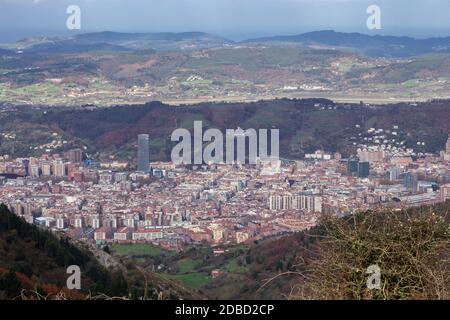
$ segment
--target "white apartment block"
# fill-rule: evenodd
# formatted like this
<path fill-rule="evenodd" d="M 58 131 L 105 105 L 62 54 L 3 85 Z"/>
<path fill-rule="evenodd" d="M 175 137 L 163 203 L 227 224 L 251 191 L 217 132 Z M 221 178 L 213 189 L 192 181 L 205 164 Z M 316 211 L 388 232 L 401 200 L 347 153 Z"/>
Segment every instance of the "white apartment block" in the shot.
<path fill-rule="evenodd" d="M 309 212 L 322 212 L 322 198 L 318 196 L 310 195 L 295 195 L 287 194 L 281 195 L 278 194 L 274 195 L 269 195 L 269 209 L 273 211 L 278 210 L 305 210 Z"/>

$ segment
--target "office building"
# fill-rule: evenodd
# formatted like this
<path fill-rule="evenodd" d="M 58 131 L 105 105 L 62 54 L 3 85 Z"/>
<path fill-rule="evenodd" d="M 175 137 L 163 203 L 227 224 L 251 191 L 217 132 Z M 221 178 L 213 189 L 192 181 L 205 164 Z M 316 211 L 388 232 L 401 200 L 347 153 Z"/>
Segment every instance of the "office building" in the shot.
<path fill-rule="evenodd" d="M 25 174 L 26 176 L 30 175 L 29 169 L 30 165 L 30 163 L 29 159 L 23 159 L 22 162 L 22 164 L 25 170 Z"/>
<path fill-rule="evenodd" d="M 347 171 L 349 175 L 354 175 L 358 173 L 358 167 L 359 159 L 357 158 L 352 158 L 348 159 L 347 167 Z"/>
<path fill-rule="evenodd" d="M 370 163 L 368 162 L 359 162 L 358 165 L 358 177 L 362 178 L 366 178 L 369 177 L 370 171 Z"/>
<path fill-rule="evenodd" d="M 403 177 L 403 186 L 411 192 L 414 193 L 416 193 L 418 189 L 418 178 L 416 173 L 407 172 Z"/>
<path fill-rule="evenodd" d="M 150 168 L 150 162 L 149 141 L 149 135 L 145 134 L 142 134 L 138 136 L 138 171 L 141 172 L 149 172 Z"/>

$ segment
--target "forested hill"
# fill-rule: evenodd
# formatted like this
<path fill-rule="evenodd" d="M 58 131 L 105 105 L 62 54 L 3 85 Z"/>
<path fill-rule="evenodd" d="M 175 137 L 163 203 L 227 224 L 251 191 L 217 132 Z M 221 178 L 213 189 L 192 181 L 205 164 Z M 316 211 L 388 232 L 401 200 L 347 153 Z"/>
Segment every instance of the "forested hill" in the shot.
<path fill-rule="evenodd" d="M 173 131 L 178 128 L 192 129 L 195 121 L 202 121 L 205 130 L 209 128 L 217 128 L 223 132 L 227 129 L 244 128 L 265 129 L 276 128 L 280 129 L 280 151 L 282 158 L 301 159 L 307 153 L 312 153 L 319 149 L 331 152 L 339 151 L 346 157 L 355 153 L 357 148 L 368 143 L 368 129 L 375 128 L 387 131 L 396 131 L 395 139 L 398 146 L 413 149 L 417 152 L 439 153 L 444 147 L 450 131 L 450 101 L 435 101 L 410 105 L 406 103 L 391 105 L 368 106 L 363 104 L 340 104 L 324 99 L 315 99 L 293 100 L 283 99 L 250 103 L 207 103 L 190 106 L 173 107 L 157 102 L 133 106 L 127 105 L 108 108 L 36 108 L 24 107 L 0 113 L 0 130 L 15 139 L 0 138 L 0 153 L 16 156 L 40 156 L 43 144 L 50 143 L 56 139 L 68 142 L 60 148 L 83 147 L 93 158 L 108 159 L 112 157 L 134 163 L 136 155 L 136 142 L 138 133 L 146 133 L 150 135 L 151 161 L 168 161 L 174 144 L 170 138 Z M 65 151 L 56 148 L 54 152 Z"/>
<path fill-rule="evenodd" d="M 68 238 L 56 236 L 50 232 L 29 224 L 9 211 L 6 206 L 0 204 L 0 300 L 5 299 L 108 299 L 115 297 L 138 299 L 143 298 L 147 299 L 166 298 L 176 299 L 189 296 L 189 292 L 170 283 L 164 283 L 159 280 L 154 280 L 151 275 L 143 275 L 132 265 L 127 265 L 125 271 L 105 269 L 95 258 L 92 253 L 71 243 Z M 70 290 L 66 289 L 67 273 L 67 266 L 76 265 L 81 269 L 82 290 Z"/>

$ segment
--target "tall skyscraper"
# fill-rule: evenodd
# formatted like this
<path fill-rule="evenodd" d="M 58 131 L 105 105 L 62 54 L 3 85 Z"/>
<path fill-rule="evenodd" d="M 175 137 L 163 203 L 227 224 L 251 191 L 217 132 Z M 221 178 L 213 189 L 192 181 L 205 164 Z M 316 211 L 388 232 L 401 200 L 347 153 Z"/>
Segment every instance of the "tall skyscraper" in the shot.
<path fill-rule="evenodd" d="M 150 170 L 150 164 L 149 166 L 150 161 L 149 140 L 149 135 L 147 134 L 140 134 L 138 137 L 138 171 L 141 172 L 149 172 Z"/>

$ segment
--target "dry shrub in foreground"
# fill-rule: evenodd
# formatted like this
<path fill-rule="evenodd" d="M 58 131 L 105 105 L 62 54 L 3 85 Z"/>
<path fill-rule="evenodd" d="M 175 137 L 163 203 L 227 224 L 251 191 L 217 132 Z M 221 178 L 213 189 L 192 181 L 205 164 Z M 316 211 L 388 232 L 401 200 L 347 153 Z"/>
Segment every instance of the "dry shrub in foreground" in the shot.
<path fill-rule="evenodd" d="M 312 251 L 310 258 L 298 262 L 297 269 L 302 279 L 292 292 L 290 299 L 449 299 L 450 285 L 449 252 L 449 224 L 448 215 L 450 202 L 434 207 L 398 212 L 370 212 L 357 214 L 343 219 L 329 216 L 323 217 L 321 222 L 322 230 L 316 250 Z M 378 265 L 381 270 L 381 288 L 368 290 L 367 281 L 370 274 L 365 273 L 370 265 Z"/>

